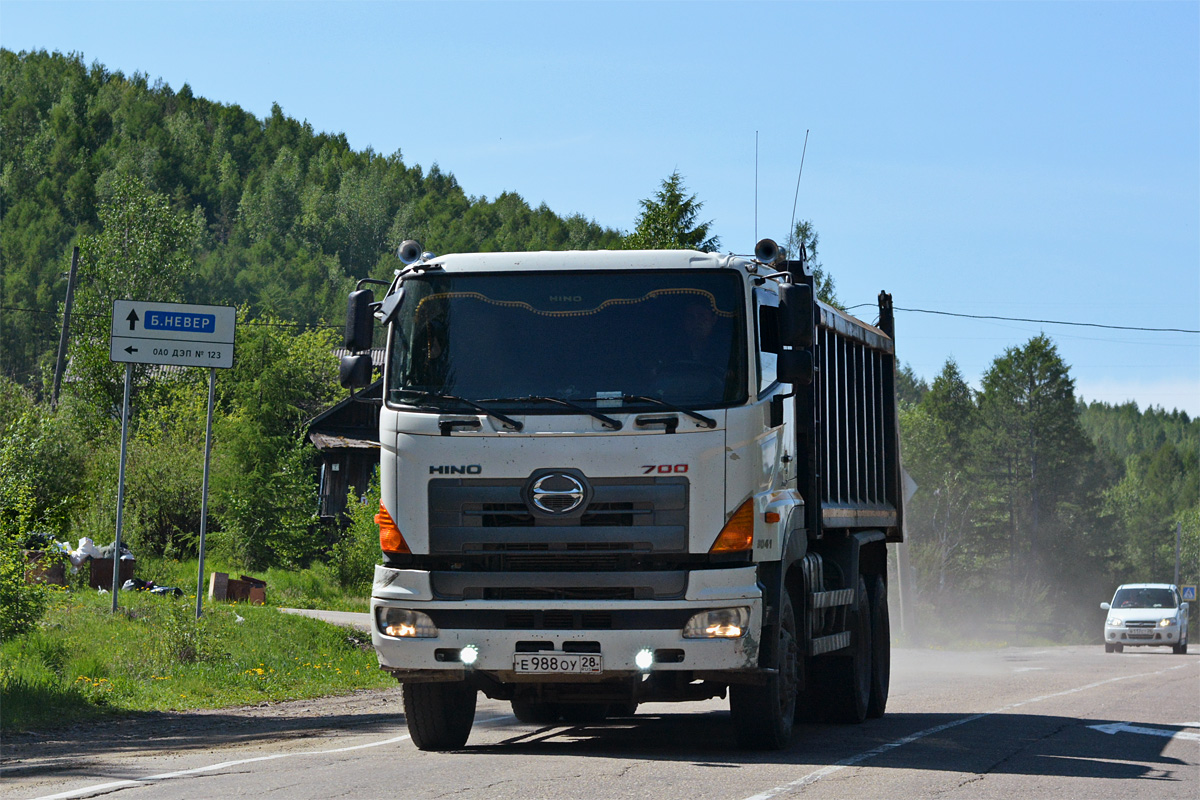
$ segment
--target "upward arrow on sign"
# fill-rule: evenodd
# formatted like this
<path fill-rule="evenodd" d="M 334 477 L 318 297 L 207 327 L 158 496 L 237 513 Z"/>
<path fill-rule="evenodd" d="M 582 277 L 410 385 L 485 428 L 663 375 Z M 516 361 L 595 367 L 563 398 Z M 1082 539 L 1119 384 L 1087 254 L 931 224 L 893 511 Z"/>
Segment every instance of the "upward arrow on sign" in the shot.
<path fill-rule="evenodd" d="M 136 310 L 131 310 L 129 314 L 126 318 L 129 322 L 129 328 L 131 331 L 136 329 L 136 324 L 139 320 Z"/>

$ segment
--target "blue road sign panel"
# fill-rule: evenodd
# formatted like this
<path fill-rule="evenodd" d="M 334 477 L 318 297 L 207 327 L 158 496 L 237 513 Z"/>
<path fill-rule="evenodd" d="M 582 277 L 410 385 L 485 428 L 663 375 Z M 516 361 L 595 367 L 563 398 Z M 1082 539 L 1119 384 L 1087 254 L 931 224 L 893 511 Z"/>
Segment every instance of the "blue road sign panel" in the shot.
<path fill-rule="evenodd" d="M 216 316 L 212 314 L 170 312 L 159 310 L 146 310 L 144 320 L 145 328 L 149 330 L 170 331 L 181 331 L 187 333 L 214 333 L 216 324 Z"/>
<path fill-rule="evenodd" d="M 1189 602 L 1195 602 L 1197 591 L 1197 585 L 1181 585 L 1182 600 Z"/>

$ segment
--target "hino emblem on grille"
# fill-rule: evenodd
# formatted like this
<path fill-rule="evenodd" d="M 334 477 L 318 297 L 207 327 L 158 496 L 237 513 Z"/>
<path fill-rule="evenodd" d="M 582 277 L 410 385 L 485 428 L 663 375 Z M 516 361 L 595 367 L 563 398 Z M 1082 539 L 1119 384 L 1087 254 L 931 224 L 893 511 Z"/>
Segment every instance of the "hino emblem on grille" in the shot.
<path fill-rule="evenodd" d="M 551 514 L 565 514 L 574 511 L 585 501 L 585 490 L 583 484 L 575 477 L 566 473 L 556 472 L 541 476 L 532 484 L 529 497 L 535 507 L 543 512 Z"/>

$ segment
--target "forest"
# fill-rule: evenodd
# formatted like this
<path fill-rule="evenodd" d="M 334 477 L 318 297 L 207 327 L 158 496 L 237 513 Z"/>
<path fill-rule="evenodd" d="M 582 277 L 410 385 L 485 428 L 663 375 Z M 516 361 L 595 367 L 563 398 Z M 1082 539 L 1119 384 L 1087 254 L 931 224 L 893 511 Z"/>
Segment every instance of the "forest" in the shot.
<path fill-rule="evenodd" d="M 11 585 L 21 548 L 41 537 L 109 543 L 114 534 L 123 369 L 107 359 L 108 317 L 113 299 L 129 297 L 238 306 L 236 366 L 218 373 L 210 516 L 211 546 L 249 568 L 333 563 L 347 582 L 367 580 L 376 550 L 367 515 L 343 531 L 318 525 L 315 455 L 304 438 L 306 422 L 341 398 L 335 356 L 347 291 L 362 277 L 387 278 L 398 265 L 394 246 L 412 237 L 441 251 L 720 247 L 677 171 L 644 200 L 634 231 L 616 231 L 579 215 L 564 217 L 509 192 L 493 199 L 467 196 L 449 171 L 406 164 L 401 155 L 351 150 L 344 136 L 319 132 L 274 108 L 266 119 L 147 77 L 112 72 L 75 54 L 0 51 L 0 603 L 9 608 L 20 592 Z M 1172 580 L 1176 525 L 1183 531 L 1183 581 L 1195 583 L 1200 562 L 1200 424 L 1181 411 L 1081 402 L 1053 340 L 1041 334 L 996 356 L 984 376 L 963 376 L 952 360 L 930 378 L 899 370 L 904 466 L 919 487 L 906 512 L 919 627 L 931 636 L 959 637 L 966 614 L 998 623 L 1030 625 L 1061 640 L 1089 641 L 1099 635 L 1098 606 L 1121 581 Z M 124 534 L 133 550 L 170 558 L 195 558 L 199 523 L 207 377 L 202 370 L 135 369 Z M 52 388 L 72 247 L 80 250 L 66 377 L 57 399 Z M 819 262 L 817 228 L 802 220 L 789 240 L 819 272 L 822 299 L 837 304 L 833 274 Z"/>

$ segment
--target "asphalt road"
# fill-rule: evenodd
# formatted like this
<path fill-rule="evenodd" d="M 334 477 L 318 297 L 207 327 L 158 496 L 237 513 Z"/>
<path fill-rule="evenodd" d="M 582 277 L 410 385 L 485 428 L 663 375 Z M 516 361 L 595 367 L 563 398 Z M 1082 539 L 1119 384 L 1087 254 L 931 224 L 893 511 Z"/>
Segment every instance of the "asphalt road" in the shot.
<path fill-rule="evenodd" d="M 805 725 L 788 751 L 745 754 L 734 747 L 726 702 L 642 705 L 636 716 L 593 727 L 540 727 L 518 723 L 507 704 L 481 699 L 472 736 L 462 752 L 419 752 L 407 737 L 397 689 L 265 707 L 151 717 L 89 726 L 45 736 L 14 737 L 0 752 L 0 798 L 116 796 L 122 798 L 477 798 L 491 800 L 626 798 L 686 798 L 690 800 L 765 800 L 769 798 L 1179 798 L 1200 796 L 1200 656 L 1175 656 L 1166 648 L 1107 655 L 1097 646 L 967 652 L 894 650 L 892 694 L 886 717 L 856 726 Z"/>

